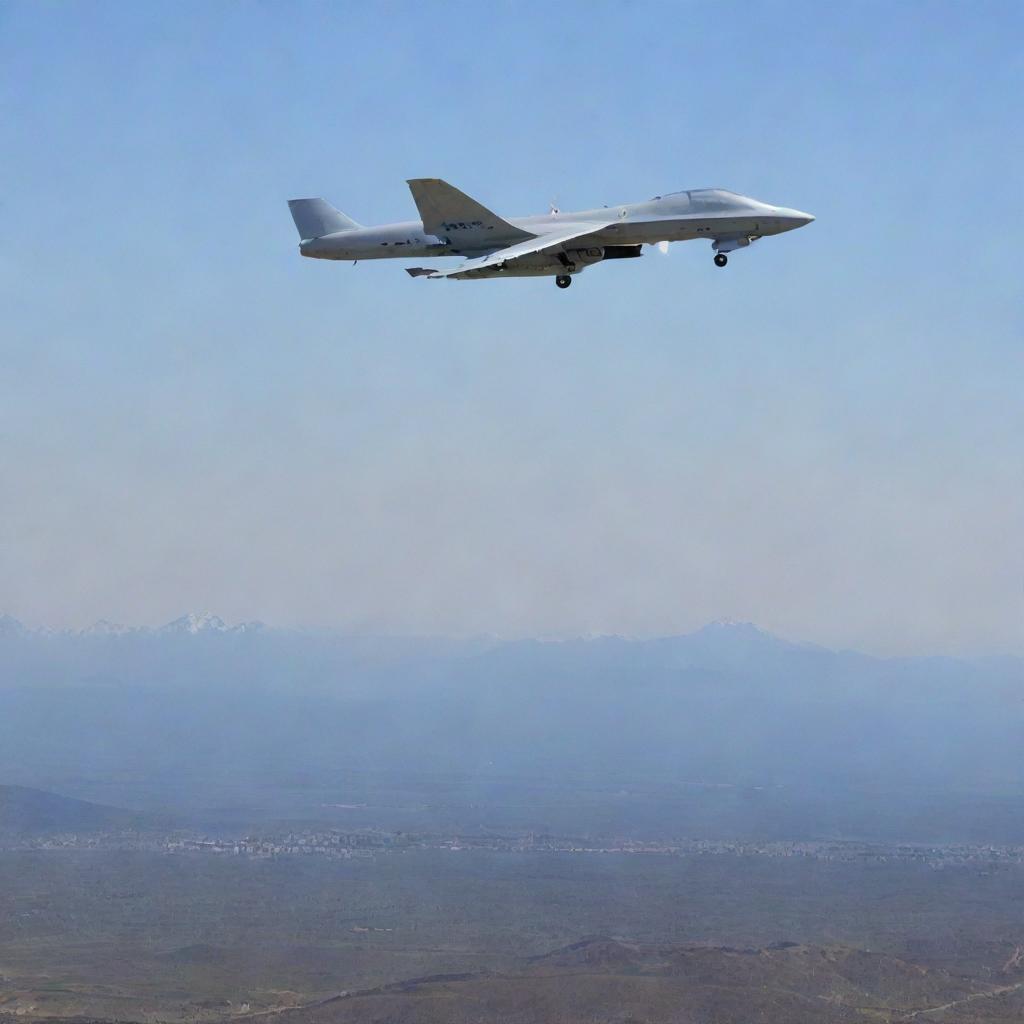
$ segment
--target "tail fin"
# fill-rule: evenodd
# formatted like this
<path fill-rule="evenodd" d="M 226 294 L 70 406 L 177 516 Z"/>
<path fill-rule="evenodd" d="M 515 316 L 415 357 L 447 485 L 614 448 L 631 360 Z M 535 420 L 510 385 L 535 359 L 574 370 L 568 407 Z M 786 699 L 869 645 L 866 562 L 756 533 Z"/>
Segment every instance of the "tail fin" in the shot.
<path fill-rule="evenodd" d="M 426 232 L 437 236 L 470 243 L 498 240 L 525 240 L 534 236 L 516 227 L 444 180 L 431 178 L 407 180 Z"/>
<path fill-rule="evenodd" d="M 313 239 L 331 233 L 359 228 L 359 224 L 336 209 L 322 198 L 290 199 L 288 204 L 301 240 Z"/>

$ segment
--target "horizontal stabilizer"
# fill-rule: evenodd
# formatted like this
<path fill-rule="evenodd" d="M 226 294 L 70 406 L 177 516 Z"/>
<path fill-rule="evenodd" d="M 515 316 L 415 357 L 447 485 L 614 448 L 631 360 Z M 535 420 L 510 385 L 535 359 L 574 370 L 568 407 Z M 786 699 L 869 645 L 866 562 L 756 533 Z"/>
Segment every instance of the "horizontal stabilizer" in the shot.
<path fill-rule="evenodd" d="M 358 228 L 362 226 L 336 209 L 322 198 L 290 199 L 288 204 L 301 240 L 313 239 L 329 234 Z"/>
<path fill-rule="evenodd" d="M 409 179 L 408 184 L 422 220 L 425 232 L 441 238 L 447 238 L 466 247 L 492 245 L 496 247 L 532 237 L 530 233 L 517 228 L 458 189 L 440 178 Z"/>

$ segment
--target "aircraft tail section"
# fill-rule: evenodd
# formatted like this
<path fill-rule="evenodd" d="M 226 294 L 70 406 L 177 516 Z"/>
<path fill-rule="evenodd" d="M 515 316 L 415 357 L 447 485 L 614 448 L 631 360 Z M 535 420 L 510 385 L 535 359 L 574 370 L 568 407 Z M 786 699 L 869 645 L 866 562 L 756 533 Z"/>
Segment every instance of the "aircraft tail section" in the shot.
<path fill-rule="evenodd" d="M 359 228 L 359 224 L 336 209 L 322 198 L 290 199 L 288 205 L 301 240 L 313 239 L 327 234 Z"/>
<path fill-rule="evenodd" d="M 533 238 L 531 234 L 516 227 L 444 180 L 432 178 L 408 179 L 408 184 L 422 220 L 425 232 L 467 246 L 493 244 L 497 247 L 510 241 Z"/>

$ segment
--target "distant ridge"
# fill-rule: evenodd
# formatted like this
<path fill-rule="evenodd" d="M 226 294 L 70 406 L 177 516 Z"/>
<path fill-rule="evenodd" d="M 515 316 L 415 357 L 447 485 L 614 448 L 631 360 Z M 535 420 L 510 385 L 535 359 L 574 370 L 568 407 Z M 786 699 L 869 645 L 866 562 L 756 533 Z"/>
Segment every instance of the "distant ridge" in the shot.
<path fill-rule="evenodd" d="M 681 643 L 710 650 L 717 647 L 786 650 L 827 650 L 812 643 L 791 641 L 777 636 L 750 622 L 716 620 L 688 633 L 675 633 L 649 637 L 602 633 L 598 632 L 578 635 L 542 636 L 505 640 L 497 636 L 477 637 L 470 640 L 437 636 L 407 636 L 400 634 L 360 635 L 341 630 L 317 630 L 310 634 L 301 629 L 282 629 L 254 620 L 231 624 L 215 613 L 190 611 L 164 624 L 153 627 L 124 624 L 103 618 L 82 629 L 30 628 L 9 614 L 0 614 L 0 638 L 46 638 L 232 635 L 270 632 L 282 635 L 308 636 L 349 641 L 371 640 L 384 642 L 413 644 L 439 642 L 476 648 L 483 644 L 484 648 L 537 644 L 549 647 L 571 646 L 578 644 L 637 646 Z"/>
<path fill-rule="evenodd" d="M 7 638 L 139 637 L 165 635 L 234 634 L 250 633 L 267 629 L 264 623 L 257 621 L 248 621 L 230 625 L 219 616 L 208 612 L 189 612 L 161 626 L 151 627 L 126 625 L 103 618 L 83 629 L 56 630 L 48 627 L 34 629 L 27 626 L 9 614 L 0 614 L 0 639 Z"/>
<path fill-rule="evenodd" d="M 0 637 L 19 636 L 23 635 L 28 632 L 27 628 L 19 621 L 9 614 L 0 614 Z"/>
<path fill-rule="evenodd" d="M 91 626 L 80 631 L 79 635 L 86 636 L 121 636 L 136 633 L 141 631 L 139 627 L 133 627 L 111 622 L 105 619 L 100 619 Z"/>
<path fill-rule="evenodd" d="M 782 637 L 751 622 L 726 619 L 714 620 L 692 631 L 654 635 L 629 635 L 599 632 L 531 636 L 507 639 L 497 635 L 451 636 L 435 634 L 365 633 L 339 628 L 276 627 L 255 619 L 232 624 L 215 613 L 191 611 L 158 626 L 129 625 L 102 618 L 82 629 L 27 626 L 12 615 L 0 611 L 0 643 L 77 640 L 81 639 L 145 640 L 167 637 L 228 637 L 268 635 L 284 640 L 358 646 L 370 652 L 388 647 L 405 655 L 432 651 L 450 656 L 475 656 L 497 649 L 512 651 L 534 648 L 569 653 L 588 648 L 595 652 L 639 650 L 684 652 L 698 659 L 723 659 L 732 663 L 759 656 L 842 656 L 884 662 L 978 663 L 998 661 L 1010 666 L 1024 664 L 1024 656 L 1012 653 L 953 655 L 928 653 L 892 655 L 868 654 L 846 646 L 830 647 L 813 642 Z"/>
<path fill-rule="evenodd" d="M 92 831 L 141 827 L 146 821 L 144 816 L 125 810 L 80 800 L 37 789 L 22 786 L 0 785 L 0 835 L 18 835 Z"/>

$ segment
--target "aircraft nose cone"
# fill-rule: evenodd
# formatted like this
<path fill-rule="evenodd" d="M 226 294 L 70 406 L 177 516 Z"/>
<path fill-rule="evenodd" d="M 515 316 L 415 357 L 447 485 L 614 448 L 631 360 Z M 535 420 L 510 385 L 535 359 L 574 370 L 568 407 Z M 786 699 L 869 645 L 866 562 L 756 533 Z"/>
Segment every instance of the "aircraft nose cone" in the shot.
<path fill-rule="evenodd" d="M 778 208 L 777 214 L 781 222 L 782 230 L 792 230 L 807 225 L 815 220 L 814 215 L 799 210 L 788 208 Z"/>

